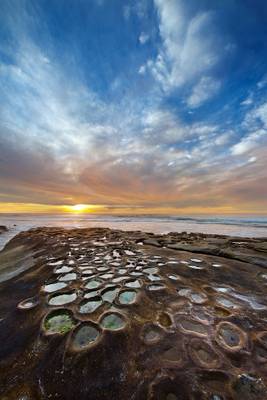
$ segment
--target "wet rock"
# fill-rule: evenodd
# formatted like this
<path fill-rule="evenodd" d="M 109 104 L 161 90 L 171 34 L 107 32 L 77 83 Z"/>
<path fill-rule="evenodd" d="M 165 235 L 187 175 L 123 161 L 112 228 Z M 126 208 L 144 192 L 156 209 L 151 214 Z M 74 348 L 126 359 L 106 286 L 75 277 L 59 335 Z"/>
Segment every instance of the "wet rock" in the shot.
<path fill-rule="evenodd" d="M 266 400 L 267 330 L 266 270 L 262 266 L 266 261 L 266 239 L 240 239 L 214 235 L 170 233 L 166 235 L 156 235 L 139 232 L 128 232 L 99 228 L 85 229 L 35 228 L 12 239 L 0 254 L 0 320 L 0 340 L 0 399 L 16 400 L 26 394 L 30 400 L 56 399 L 61 400 L 127 400 L 167 399 L 172 400 L 240 400 Z"/>
<path fill-rule="evenodd" d="M 0 234 L 1 234 L 8 231 L 8 228 L 4 225 L 0 225 Z"/>
<path fill-rule="evenodd" d="M 233 384 L 233 391 L 237 399 L 248 400 L 262 400 L 267 398 L 267 388 L 261 378 L 256 377 L 246 374 L 241 374 L 236 380 Z"/>

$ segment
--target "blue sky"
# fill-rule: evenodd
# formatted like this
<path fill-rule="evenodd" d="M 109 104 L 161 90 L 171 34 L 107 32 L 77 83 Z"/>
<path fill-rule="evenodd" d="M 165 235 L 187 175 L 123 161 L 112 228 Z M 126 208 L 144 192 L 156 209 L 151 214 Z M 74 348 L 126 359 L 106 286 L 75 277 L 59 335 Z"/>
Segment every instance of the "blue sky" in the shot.
<path fill-rule="evenodd" d="M 40 1 L 2 0 L 0 14 L 0 204 L 38 203 L 43 204 L 103 204 L 113 210 L 128 210 L 186 212 L 266 212 L 267 138 L 267 3 L 263 0 L 134 0 L 44 0 Z"/>

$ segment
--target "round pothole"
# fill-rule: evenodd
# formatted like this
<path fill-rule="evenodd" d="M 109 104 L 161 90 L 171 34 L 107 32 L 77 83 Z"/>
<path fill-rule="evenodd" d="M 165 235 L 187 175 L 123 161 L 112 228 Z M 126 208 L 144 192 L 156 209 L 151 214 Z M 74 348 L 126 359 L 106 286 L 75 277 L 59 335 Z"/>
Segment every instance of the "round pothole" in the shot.
<path fill-rule="evenodd" d="M 216 336 L 215 336 L 217 343 L 226 349 L 232 351 L 236 351 L 244 347 L 246 340 L 246 333 L 241 330 L 240 328 L 233 324 L 229 322 L 222 322 L 218 324 L 216 331 Z"/>
<path fill-rule="evenodd" d="M 155 344 L 159 342 L 162 338 L 163 336 L 163 332 L 162 328 L 154 324 L 150 323 L 144 326 L 142 330 L 141 337 L 146 344 Z"/>
<path fill-rule="evenodd" d="M 74 270 L 73 269 L 72 267 L 65 266 L 61 266 L 63 267 L 59 267 L 54 270 L 54 273 L 57 274 L 63 274 L 68 273 Z"/>
<path fill-rule="evenodd" d="M 33 297 L 32 298 L 28 298 L 20 302 L 17 307 L 20 309 L 27 310 L 31 309 L 37 306 L 39 302 L 37 298 Z"/>
<path fill-rule="evenodd" d="M 126 287 L 133 288 L 139 288 L 141 287 L 141 283 L 140 280 L 130 280 L 132 281 L 127 281 L 125 284 Z"/>
<path fill-rule="evenodd" d="M 58 333 L 63 334 L 68 332 L 73 329 L 76 324 L 75 320 L 73 319 L 72 314 L 70 311 L 63 309 L 59 310 L 55 310 L 51 312 L 45 317 L 43 325 L 45 332 L 49 334 L 54 334 Z"/>
<path fill-rule="evenodd" d="M 69 273 L 65 275 L 64 275 L 59 278 L 59 281 L 66 282 L 64 281 L 69 281 L 76 280 L 77 276 L 77 274 L 75 273 Z"/>
<path fill-rule="evenodd" d="M 72 337 L 72 346 L 74 350 L 79 351 L 87 349 L 89 347 L 96 342 L 100 335 L 100 331 L 98 327 L 94 324 L 90 323 L 84 323 L 80 325 L 75 329 L 75 330 Z"/>
<path fill-rule="evenodd" d="M 125 290 L 120 293 L 118 298 L 119 302 L 123 305 L 131 304 L 135 302 L 136 300 L 137 295 L 135 291 L 133 290 Z"/>
<path fill-rule="evenodd" d="M 43 290 L 48 293 L 52 293 L 59 290 L 63 289 L 67 287 L 67 283 L 63 282 L 57 282 L 53 283 L 44 285 Z"/>
<path fill-rule="evenodd" d="M 96 296 L 87 300 L 82 301 L 79 307 L 79 312 L 82 314 L 92 313 L 98 309 L 101 305 L 102 303 L 102 299 L 100 296 Z"/>
<path fill-rule="evenodd" d="M 71 303 L 76 300 L 77 296 L 78 295 L 74 292 L 75 293 L 65 293 L 54 295 L 49 299 L 48 304 L 52 306 L 58 306 L 65 305 Z"/>
<path fill-rule="evenodd" d="M 219 362 L 219 358 L 217 355 L 209 345 L 205 342 L 201 340 L 197 339 L 193 339 L 190 344 L 189 349 L 191 356 L 192 359 L 198 366 L 206 368 L 215 368 L 218 366 Z"/>
<path fill-rule="evenodd" d="M 144 267 L 143 272 L 149 274 L 154 274 L 158 273 L 158 268 L 154 267 L 150 267 L 149 268 L 145 268 Z"/>
<path fill-rule="evenodd" d="M 90 289 L 95 289 L 102 285 L 102 282 L 98 280 L 93 279 L 86 283 L 85 288 Z"/>
<path fill-rule="evenodd" d="M 156 284 L 149 284 L 147 285 L 147 289 L 150 291 L 155 291 L 162 290 L 166 288 L 165 285 L 161 284 L 154 283 Z"/>
<path fill-rule="evenodd" d="M 101 295 L 103 300 L 108 302 L 111 303 L 115 300 L 116 297 L 118 292 L 119 292 L 119 288 L 118 288 L 114 286 L 106 289 L 102 291 Z"/>
<path fill-rule="evenodd" d="M 110 330 L 119 330 L 125 327 L 126 323 L 126 321 L 124 317 L 118 313 L 114 313 L 110 312 L 112 313 L 107 313 L 103 315 L 101 319 L 100 324 L 103 328 Z"/>
<path fill-rule="evenodd" d="M 185 333 L 189 333 L 198 335 L 205 336 L 207 335 L 207 327 L 201 323 L 197 321 L 192 319 L 182 318 L 179 322 L 179 324 L 181 328 Z"/>

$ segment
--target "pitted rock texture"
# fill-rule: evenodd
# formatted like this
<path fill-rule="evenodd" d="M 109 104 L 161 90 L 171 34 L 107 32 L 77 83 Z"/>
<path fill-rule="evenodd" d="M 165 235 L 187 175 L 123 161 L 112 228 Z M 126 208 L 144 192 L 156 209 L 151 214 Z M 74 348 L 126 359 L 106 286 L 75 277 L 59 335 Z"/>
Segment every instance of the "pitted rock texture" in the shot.
<path fill-rule="evenodd" d="M 12 240 L 0 254 L 0 269 L 3 281 L 0 285 L 0 400 L 12 399 L 37 400 L 41 399 L 92 400 L 120 399 L 207 400 L 267 399 L 267 294 L 266 248 L 264 239 L 243 240 L 226 237 L 182 234 L 156 235 L 139 232 L 125 232 L 106 229 L 78 229 L 38 228 L 20 234 Z"/>

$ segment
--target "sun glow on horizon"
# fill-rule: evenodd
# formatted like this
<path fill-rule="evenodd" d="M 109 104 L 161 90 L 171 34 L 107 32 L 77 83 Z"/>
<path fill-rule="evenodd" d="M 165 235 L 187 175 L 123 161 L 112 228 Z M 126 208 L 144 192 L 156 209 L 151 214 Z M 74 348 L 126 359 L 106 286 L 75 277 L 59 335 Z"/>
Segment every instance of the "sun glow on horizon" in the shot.
<path fill-rule="evenodd" d="M 83 204 L 77 204 L 73 206 L 72 207 L 73 210 L 78 212 L 85 211 L 87 208 L 87 206 Z"/>
<path fill-rule="evenodd" d="M 101 211 L 105 208 L 104 207 L 100 205 L 82 204 L 77 204 L 73 205 L 67 206 L 64 207 L 66 212 L 79 213 L 92 213 L 97 211 Z"/>

